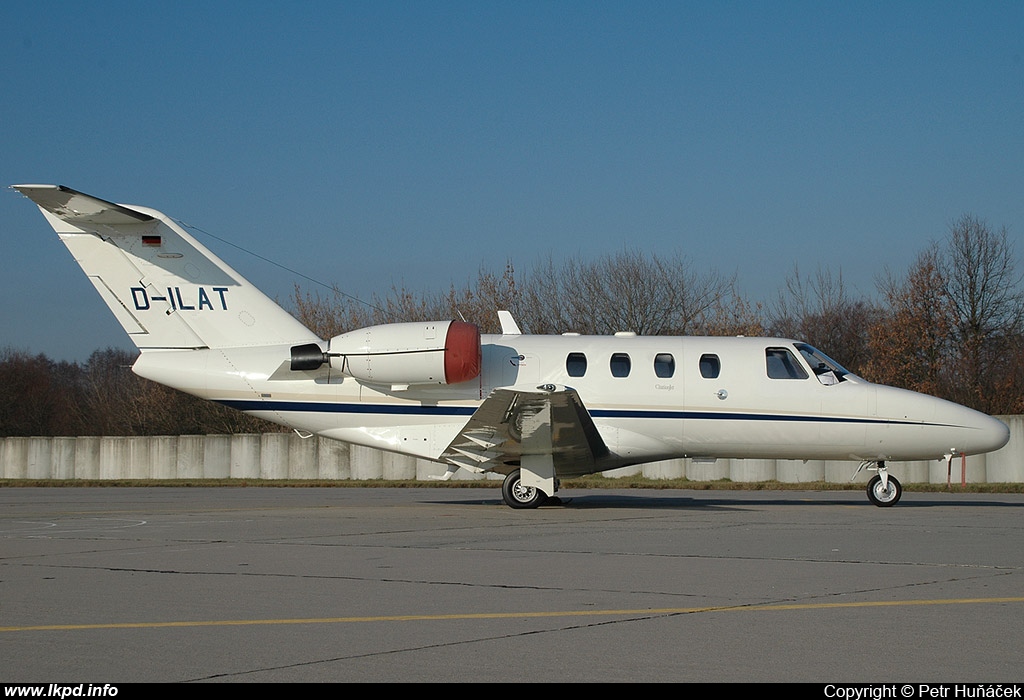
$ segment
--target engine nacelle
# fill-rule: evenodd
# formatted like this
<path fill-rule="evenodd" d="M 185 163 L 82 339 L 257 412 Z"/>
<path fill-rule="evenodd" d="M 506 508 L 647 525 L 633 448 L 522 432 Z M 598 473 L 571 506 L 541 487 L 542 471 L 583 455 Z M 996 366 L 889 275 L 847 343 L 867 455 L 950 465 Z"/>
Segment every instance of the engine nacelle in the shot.
<path fill-rule="evenodd" d="M 478 376 L 481 370 L 481 344 L 479 328 L 475 325 L 457 321 L 388 324 L 363 328 L 330 339 L 327 353 L 332 367 L 360 380 L 383 384 L 454 384 L 470 380 Z"/>

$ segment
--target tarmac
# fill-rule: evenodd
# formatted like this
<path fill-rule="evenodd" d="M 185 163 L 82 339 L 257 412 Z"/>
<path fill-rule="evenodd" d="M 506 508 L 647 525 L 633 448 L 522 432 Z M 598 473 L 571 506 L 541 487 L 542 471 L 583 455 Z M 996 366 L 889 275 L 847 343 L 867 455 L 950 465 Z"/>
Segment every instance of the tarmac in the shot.
<path fill-rule="evenodd" d="M 629 682 L 1010 683 L 1024 681 L 1024 495 L 906 493 L 895 508 L 874 508 L 862 492 L 778 491 L 594 490 L 562 492 L 565 504 L 518 512 L 502 505 L 499 488 L 6 488 L 0 489 L 0 681 L 9 683 L 266 682 Z"/>

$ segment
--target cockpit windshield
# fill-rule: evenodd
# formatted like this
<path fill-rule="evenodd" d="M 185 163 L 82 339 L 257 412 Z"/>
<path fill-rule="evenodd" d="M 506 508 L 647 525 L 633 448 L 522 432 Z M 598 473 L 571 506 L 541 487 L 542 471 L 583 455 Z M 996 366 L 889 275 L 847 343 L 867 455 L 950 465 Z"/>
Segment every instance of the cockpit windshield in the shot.
<path fill-rule="evenodd" d="M 850 372 L 837 362 L 815 348 L 805 343 L 794 343 L 796 348 L 807 362 L 820 382 L 827 385 L 836 384 L 846 380 L 847 374 L 852 376 Z"/>

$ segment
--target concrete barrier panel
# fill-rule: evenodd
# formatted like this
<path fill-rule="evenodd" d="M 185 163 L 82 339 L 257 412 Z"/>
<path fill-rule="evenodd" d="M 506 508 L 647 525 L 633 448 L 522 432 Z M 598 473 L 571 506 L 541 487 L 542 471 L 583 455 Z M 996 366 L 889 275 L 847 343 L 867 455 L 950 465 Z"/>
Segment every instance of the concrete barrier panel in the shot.
<path fill-rule="evenodd" d="M 21 479 L 27 478 L 28 450 L 28 439 L 23 437 L 10 437 L 5 439 L 2 452 L 4 467 L 4 478 Z"/>
<path fill-rule="evenodd" d="M 771 459 L 749 459 L 731 459 L 729 476 L 730 480 L 736 482 L 749 482 L 770 481 L 776 479 L 776 461 Z"/>
<path fill-rule="evenodd" d="M 897 476 L 901 483 L 929 483 L 929 477 L 932 461 L 928 460 L 917 460 L 906 462 L 894 462 L 890 471 Z"/>
<path fill-rule="evenodd" d="M 415 468 L 416 472 L 415 479 L 421 481 L 436 480 L 436 478 L 443 477 L 448 470 L 445 464 L 422 458 L 416 460 Z M 480 476 L 464 469 L 459 469 L 452 477 L 453 480 L 478 480 Z"/>
<path fill-rule="evenodd" d="M 231 474 L 231 435 L 206 435 L 204 442 L 203 468 L 204 478 L 221 479 L 229 478 Z"/>
<path fill-rule="evenodd" d="M 776 460 L 776 480 L 785 483 L 800 483 L 825 481 L 825 460 Z"/>
<path fill-rule="evenodd" d="M 272 480 L 288 478 L 289 435 L 281 433 L 266 433 L 261 436 L 260 447 L 260 478 Z"/>
<path fill-rule="evenodd" d="M 382 454 L 382 478 L 386 480 L 415 480 L 416 476 L 416 457 L 388 452 Z"/>
<path fill-rule="evenodd" d="M 986 454 L 968 456 L 966 463 L 966 483 L 985 483 L 988 481 L 987 470 L 987 465 L 988 455 Z"/>
<path fill-rule="evenodd" d="M 129 458 L 128 453 L 128 442 L 126 437 L 102 437 L 100 441 L 100 479 L 116 480 L 124 478 L 128 471 Z"/>
<path fill-rule="evenodd" d="M 1010 441 L 1005 447 L 987 455 L 987 481 L 995 483 L 1017 483 L 1024 482 L 1024 416 L 999 416 L 998 418 L 1008 425 L 1010 432 Z"/>
<path fill-rule="evenodd" d="M 173 479 L 178 477 L 177 467 L 178 457 L 178 444 L 179 438 L 175 436 L 156 436 L 151 439 L 151 455 L 152 465 L 150 471 L 152 479 Z"/>
<path fill-rule="evenodd" d="M 662 480 L 677 479 L 684 478 L 686 471 L 685 459 L 669 459 L 640 465 L 640 473 L 646 478 Z"/>
<path fill-rule="evenodd" d="M 142 479 L 148 479 L 153 478 L 153 465 L 151 445 L 153 440 L 149 437 L 127 437 L 127 461 L 125 471 L 121 478 Z"/>
<path fill-rule="evenodd" d="M 28 437 L 26 472 L 27 479 L 53 479 L 52 468 L 52 438 L 48 437 Z"/>
<path fill-rule="evenodd" d="M 318 444 L 316 439 L 312 437 L 304 439 L 292 431 L 288 435 L 287 478 L 298 480 L 313 480 L 318 478 L 318 461 L 317 450 Z"/>
<path fill-rule="evenodd" d="M 351 445 L 351 478 L 359 480 L 383 479 L 383 451 L 356 445 Z"/>
<path fill-rule="evenodd" d="M 840 460 L 822 460 L 823 467 L 822 478 L 825 482 L 841 484 L 850 483 L 852 478 L 857 471 L 860 462 Z M 855 482 L 862 482 L 866 483 L 875 472 L 869 472 L 862 470 L 857 476 Z M 902 481 L 902 477 L 898 477 Z"/>
<path fill-rule="evenodd" d="M 79 479 L 95 480 L 100 478 L 100 460 L 102 437 L 84 436 L 75 439 L 74 471 L 74 478 Z"/>
<path fill-rule="evenodd" d="M 642 474 L 643 470 L 642 465 L 634 465 L 601 472 L 601 475 L 607 478 L 623 478 Z M 687 470 L 689 470 L 689 460 L 687 460 Z"/>
<path fill-rule="evenodd" d="M 176 476 L 180 479 L 199 479 L 204 478 L 204 450 L 205 436 L 178 436 L 176 466 Z"/>
<path fill-rule="evenodd" d="M 75 475 L 75 452 L 76 438 L 72 437 L 54 437 L 52 447 L 52 478 L 62 480 L 69 479 L 73 479 Z"/>
<path fill-rule="evenodd" d="M 317 460 L 318 465 L 317 478 L 331 480 L 351 479 L 350 458 L 350 444 L 328 438 L 318 437 L 317 451 L 318 455 Z"/>
<path fill-rule="evenodd" d="M 231 457 L 230 478 L 241 479 L 258 479 L 261 475 L 261 434 L 237 434 L 231 436 Z"/>
<path fill-rule="evenodd" d="M 713 462 L 690 460 L 686 470 L 686 478 L 695 481 L 714 481 L 730 478 L 731 468 L 731 460 L 725 459 L 719 459 Z"/>

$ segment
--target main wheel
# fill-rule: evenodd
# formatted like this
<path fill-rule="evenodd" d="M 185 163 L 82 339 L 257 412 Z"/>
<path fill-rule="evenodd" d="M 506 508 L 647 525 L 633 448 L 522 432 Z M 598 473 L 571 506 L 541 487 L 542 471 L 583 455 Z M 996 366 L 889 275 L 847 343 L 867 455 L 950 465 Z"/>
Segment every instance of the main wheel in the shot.
<path fill-rule="evenodd" d="M 510 438 L 516 442 L 521 442 L 522 438 L 523 422 L 525 417 L 523 410 L 516 408 L 511 414 L 507 423 L 507 429 Z"/>
<path fill-rule="evenodd" d="M 516 469 L 505 477 L 502 487 L 502 493 L 503 499 L 508 506 L 515 509 L 529 509 L 538 507 L 548 497 L 540 490 L 535 487 L 522 485 L 520 475 L 520 470 Z"/>
<path fill-rule="evenodd" d="M 869 480 L 867 487 L 867 495 L 870 501 L 875 505 L 879 507 L 888 507 L 894 505 L 900 500 L 902 493 L 902 488 L 900 482 L 894 477 L 890 475 L 887 480 L 888 483 L 887 488 L 883 488 L 882 483 L 881 476 L 876 475 Z"/>

